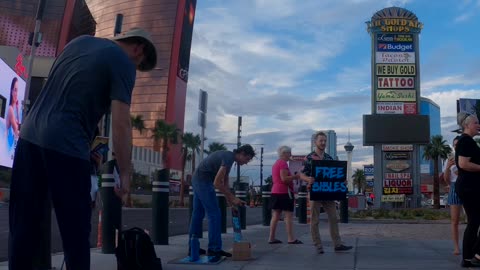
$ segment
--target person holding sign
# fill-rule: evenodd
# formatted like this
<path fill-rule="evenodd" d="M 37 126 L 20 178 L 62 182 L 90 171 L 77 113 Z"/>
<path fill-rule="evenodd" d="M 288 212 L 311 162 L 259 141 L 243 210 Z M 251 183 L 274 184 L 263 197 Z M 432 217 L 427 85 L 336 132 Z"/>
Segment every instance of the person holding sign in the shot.
<path fill-rule="evenodd" d="M 279 158 L 272 167 L 272 174 L 273 184 L 271 192 L 271 202 L 272 216 L 270 224 L 269 244 L 277 244 L 283 242 L 275 238 L 277 224 L 283 211 L 285 214 L 285 223 L 287 231 L 288 244 L 303 244 L 302 242 L 294 237 L 293 230 L 293 215 L 292 215 L 294 208 L 293 181 L 299 179 L 299 175 L 297 174 L 292 176 L 289 170 L 288 163 L 291 157 L 291 148 L 287 146 L 281 146 L 278 150 L 278 154 Z"/>
<path fill-rule="evenodd" d="M 337 217 L 336 202 L 332 200 L 310 200 L 311 212 L 311 233 L 313 241 L 318 253 L 323 255 L 324 251 L 319 232 L 319 223 L 320 207 L 322 207 L 327 214 L 330 228 L 330 233 L 334 246 L 335 252 L 351 250 L 352 246 L 343 245 L 339 232 Z M 306 156 L 303 163 L 303 168 L 299 178 L 309 183 L 310 190 L 316 184 L 315 181 L 316 172 L 313 171 L 313 162 L 316 160 L 333 160 L 333 158 L 325 152 L 327 141 L 327 135 L 323 132 L 317 132 L 314 137 L 316 149 Z M 323 186 L 317 188 L 325 190 L 331 190 L 342 189 L 342 185 L 330 186 L 331 187 Z M 327 173 L 333 175 L 337 175 L 341 174 L 341 170 L 332 170 Z"/>

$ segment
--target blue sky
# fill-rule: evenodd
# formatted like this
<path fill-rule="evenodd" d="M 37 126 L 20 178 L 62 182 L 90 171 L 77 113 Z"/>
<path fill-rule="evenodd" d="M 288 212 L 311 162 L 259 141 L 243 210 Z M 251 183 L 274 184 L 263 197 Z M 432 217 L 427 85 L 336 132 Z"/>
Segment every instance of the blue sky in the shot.
<path fill-rule="evenodd" d="M 337 150 L 339 158 L 347 160 L 343 146 L 348 140 L 348 133 L 355 148 L 353 152 L 353 168 L 359 168 L 373 161 L 373 149 L 362 145 L 362 115 L 371 113 L 371 39 L 366 30 L 366 24 L 375 12 L 387 7 L 396 6 L 405 8 L 415 13 L 424 26 L 420 36 L 420 59 L 421 95 L 434 101 L 441 107 L 442 135 L 450 142 L 454 135 L 449 131 L 455 128 L 456 100 L 460 98 L 480 98 L 480 50 L 478 32 L 480 25 L 480 0 L 444 0 L 440 1 L 420 0 L 387 1 L 369 0 L 304 0 L 248 0 L 236 1 L 198 0 L 193 36 L 187 97 L 185 131 L 201 133 L 197 123 L 197 113 L 199 89 L 207 90 L 209 97 L 206 136 L 209 142 L 236 143 L 237 116 L 243 116 L 242 141 L 254 144 L 264 144 L 264 178 L 271 173 L 269 165 L 276 159 L 276 149 L 282 145 L 292 146 L 293 154 L 307 154 L 311 135 L 316 130 L 334 129 L 337 134 Z M 242 169 L 242 175 L 250 175 L 254 181 L 259 181 L 258 159 Z"/>

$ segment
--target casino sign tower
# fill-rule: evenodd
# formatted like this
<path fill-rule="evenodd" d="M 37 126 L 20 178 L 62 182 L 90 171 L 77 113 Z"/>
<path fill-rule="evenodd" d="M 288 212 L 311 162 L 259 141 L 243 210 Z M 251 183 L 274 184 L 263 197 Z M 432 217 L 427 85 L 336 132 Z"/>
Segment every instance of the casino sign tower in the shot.
<path fill-rule="evenodd" d="M 419 34 L 424 27 L 415 14 L 403 8 L 395 7 L 389 7 L 375 13 L 367 24 L 367 30 L 371 37 L 372 55 L 371 60 L 372 82 L 371 115 L 363 115 L 363 145 L 374 146 L 374 191 L 377 199 L 375 203 L 375 207 L 419 207 L 421 199 L 420 190 L 420 170 L 419 149 L 421 145 L 429 142 L 430 135 L 429 126 L 429 116 L 419 115 L 420 101 L 420 91 Z"/>

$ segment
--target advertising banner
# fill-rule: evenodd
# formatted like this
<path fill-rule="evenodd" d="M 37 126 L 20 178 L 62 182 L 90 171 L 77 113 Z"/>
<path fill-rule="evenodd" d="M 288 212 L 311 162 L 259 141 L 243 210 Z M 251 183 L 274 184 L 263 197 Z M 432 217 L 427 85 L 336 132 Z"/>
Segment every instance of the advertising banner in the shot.
<path fill-rule="evenodd" d="M 19 132 L 22 121 L 22 106 L 24 98 L 26 85 L 25 81 L 12 70 L 4 61 L 0 59 L 0 166 L 12 167 L 15 149 L 18 140 Z"/>
<path fill-rule="evenodd" d="M 386 152 L 384 155 L 385 160 L 409 160 L 410 158 L 410 153 L 408 152 Z"/>
<path fill-rule="evenodd" d="M 377 52 L 414 52 L 414 48 L 413 43 L 406 44 L 404 43 L 378 43 L 377 46 Z"/>
<path fill-rule="evenodd" d="M 377 77 L 377 88 L 380 89 L 411 89 L 415 88 L 415 78 L 413 77 Z"/>
<path fill-rule="evenodd" d="M 413 187 L 383 187 L 383 194 L 413 194 Z"/>
<path fill-rule="evenodd" d="M 377 102 L 376 105 L 376 113 L 379 114 L 415 114 L 417 113 L 416 108 L 416 103 L 393 102 L 392 102 Z"/>
<path fill-rule="evenodd" d="M 414 90 L 377 90 L 376 93 L 376 101 L 404 101 L 415 102 L 416 100 L 416 91 Z"/>
<path fill-rule="evenodd" d="M 479 99 L 459 99 L 458 102 L 457 113 L 461 112 L 465 112 L 471 114 L 476 114 L 478 119 L 479 116 L 480 118 L 480 104 Z"/>
<path fill-rule="evenodd" d="M 364 165 L 364 173 L 365 177 L 374 176 L 374 166 L 372 165 Z"/>
<path fill-rule="evenodd" d="M 413 35 L 409 34 L 386 34 L 381 33 L 377 34 L 377 41 L 381 43 L 389 43 L 387 42 L 394 43 L 412 43 L 413 41 Z"/>
<path fill-rule="evenodd" d="M 385 195 L 381 196 L 381 201 L 384 202 L 404 202 L 405 200 L 405 196 L 404 194 L 400 194 L 398 195 Z"/>
<path fill-rule="evenodd" d="M 415 63 L 415 53 L 411 52 L 376 52 L 376 63 Z"/>
<path fill-rule="evenodd" d="M 310 192 L 310 199 L 315 201 L 322 200 L 342 200 L 346 199 L 347 187 L 345 183 L 346 179 L 347 167 L 347 161 L 325 160 L 312 160 L 312 171 L 314 174 L 315 181 L 312 186 Z"/>
<path fill-rule="evenodd" d="M 389 171 L 400 172 L 406 170 L 410 168 L 410 164 L 408 161 L 404 160 L 395 160 L 391 161 L 387 161 L 385 166 Z"/>
<path fill-rule="evenodd" d="M 388 75 L 399 76 L 407 76 L 416 75 L 416 73 L 415 64 L 377 64 L 376 67 L 376 75 L 383 75 L 390 76 Z"/>

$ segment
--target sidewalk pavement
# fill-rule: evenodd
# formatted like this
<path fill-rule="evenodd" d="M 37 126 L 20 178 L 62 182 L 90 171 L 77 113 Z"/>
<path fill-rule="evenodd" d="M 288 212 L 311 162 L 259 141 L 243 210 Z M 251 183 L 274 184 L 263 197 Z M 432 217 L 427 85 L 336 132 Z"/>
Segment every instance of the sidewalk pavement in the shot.
<path fill-rule="evenodd" d="M 461 256 L 452 256 L 452 244 L 449 238 L 450 233 L 448 224 L 339 224 L 343 242 L 354 247 L 351 251 L 334 253 L 332 244 L 328 231 L 328 223 L 320 222 L 320 231 L 324 247 L 325 254 L 317 254 L 310 237 L 309 225 L 295 224 L 294 232 L 298 239 L 305 243 L 301 245 L 290 245 L 286 243 L 285 224 L 280 222 L 277 229 L 277 238 L 283 241 L 283 244 L 267 244 L 269 227 L 258 225 L 249 226 L 242 232 L 245 240 L 252 243 L 252 259 L 248 261 L 233 261 L 229 258 L 217 265 L 169 264 L 172 260 L 185 257 L 187 253 L 188 235 L 169 237 L 169 245 L 161 246 L 155 246 L 157 256 L 161 258 L 164 270 L 213 269 L 285 270 L 300 269 L 308 269 L 345 270 L 349 269 L 362 270 L 374 270 L 386 269 L 390 270 L 411 269 L 466 269 L 460 267 Z M 92 249 L 91 256 L 91 270 L 116 270 L 115 255 L 103 254 L 97 249 Z M 230 228 L 227 234 L 222 235 L 225 250 L 231 249 L 233 233 Z M 55 254 L 52 259 L 53 266 L 60 269 L 64 254 Z M 207 244 L 207 233 L 201 241 L 201 247 L 206 248 Z M 8 269 L 6 261 L 0 264 L 0 270 Z"/>

